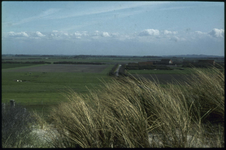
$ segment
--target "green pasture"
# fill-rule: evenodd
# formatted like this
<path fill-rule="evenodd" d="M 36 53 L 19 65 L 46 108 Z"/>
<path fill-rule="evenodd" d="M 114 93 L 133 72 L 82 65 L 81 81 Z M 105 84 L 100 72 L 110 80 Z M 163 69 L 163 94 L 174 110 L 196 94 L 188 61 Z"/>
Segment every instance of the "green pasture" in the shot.
<path fill-rule="evenodd" d="M 108 81 L 111 77 L 106 74 L 112 69 L 113 65 L 109 65 L 107 68 L 100 73 L 86 73 L 80 72 L 82 73 L 60 72 L 49 72 L 45 73 L 41 72 L 32 72 L 31 74 L 24 72 L 2 72 L 2 103 L 9 103 L 9 99 L 14 99 L 16 102 L 27 106 L 28 109 L 36 110 L 40 112 L 44 111 L 44 113 L 48 111 L 50 107 L 48 106 L 53 106 L 58 104 L 66 100 L 62 94 L 71 89 L 78 93 L 87 93 L 89 88 L 90 90 L 98 88 L 102 84 L 101 80 Z M 16 82 L 16 80 L 22 80 L 25 82 Z M 16 66 L 18 65 L 13 64 Z"/>

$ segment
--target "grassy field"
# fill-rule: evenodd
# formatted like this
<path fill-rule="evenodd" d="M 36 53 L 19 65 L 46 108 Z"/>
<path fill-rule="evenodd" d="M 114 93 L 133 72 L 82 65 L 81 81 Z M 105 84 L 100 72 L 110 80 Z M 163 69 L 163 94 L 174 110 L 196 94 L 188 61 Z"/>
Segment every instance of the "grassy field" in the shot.
<path fill-rule="evenodd" d="M 65 90 L 72 89 L 78 93 L 87 93 L 89 88 L 90 90 L 98 88 L 101 83 L 101 79 L 107 81 L 111 78 L 107 74 L 111 69 L 114 65 L 110 65 L 103 70 L 99 73 L 74 72 L 42 72 L 44 71 L 36 72 L 31 72 L 31 74 L 28 72 L 19 72 L 18 68 L 19 69 L 29 69 L 33 68 L 37 66 L 46 66 L 42 65 L 28 66 L 24 67 L 24 65 L 12 65 L 5 65 L 5 68 L 9 69 L 2 69 L 2 103 L 8 103 L 10 99 L 15 99 L 16 103 L 20 103 L 27 106 L 28 110 L 29 109 L 37 110 L 39 112 L 44 110 L 44 113 L 48 111 L 49 107 L 56 105 L 65 100 L 65 97 L 62 96 L 62 94 Z M 24 82 L 16 82 L 16 80 L 21 80 Z M 11 71 L 13 72 L 6 72 Z"/>

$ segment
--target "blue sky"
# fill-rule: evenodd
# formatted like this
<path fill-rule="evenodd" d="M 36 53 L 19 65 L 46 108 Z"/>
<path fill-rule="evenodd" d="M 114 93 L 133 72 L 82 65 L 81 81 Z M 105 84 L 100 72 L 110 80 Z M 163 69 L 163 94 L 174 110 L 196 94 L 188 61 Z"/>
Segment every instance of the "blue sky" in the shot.
<path fill-rule="evenodd" d="M 51 54 L 78 55 L 82 54 L 97 55 L 137 55 L 141 56 L 150 55 L 169 55 L 192 54 L 196 54 L 217 55 L 224 56 L 224 2 L 171 2 L 173 1 L 157 2 L 146 1 L 140 2 L 126 2 L 112 1 L 107 2 L 95 1 L 77 2 L 73 1 L 51 2 L 31 2 L 2 1 L 2 54 Z"/>

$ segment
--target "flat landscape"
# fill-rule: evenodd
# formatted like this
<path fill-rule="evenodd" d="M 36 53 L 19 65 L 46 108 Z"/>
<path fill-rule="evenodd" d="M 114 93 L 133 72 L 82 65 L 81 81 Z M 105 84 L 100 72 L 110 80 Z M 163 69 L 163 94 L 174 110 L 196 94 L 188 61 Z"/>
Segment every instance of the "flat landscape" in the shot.
<path fill-rule="evenodd" d="M 65 101 L 66 99 L 62 94 L 67 91 L 71 89 L 78 93 L 86 93 L 90 90 L 97 88 L 102 84 L 101 80 L 107 81 L 111 78 L 107 74 L 111 69 L 113 65 L 103 65 L 71 64 L 43 64 L 39 65 L 13 64 L 3 64 L 2 71 L 2 103 L 9 103 L 9 100 L 14 99 L 18 105 L 18 103 L 26 106 L 30 110 L 34 110 L 46 114 L 51 106 L 54 106 L 60 103 Z M 17 80 L 21 80 L 23 82 L 17 82 Z"/>
<path fill-rule="evenodd" d="M 102 81 L 107 82 L 111 80 L 115 76 L 109 76 L 109 72 L 115 64 L 126 64 L 130 62 L 151 61 L 161 60 L 161 58 L 133 57 L 112 57 L 108 56 L 104 57 L 92 56 L 81 56 L 75 57 L 69 56 L 67 57 L 53 56 L 46 59 L 46 57 L 30 56 L 16 57 L 18 56 L 11 56 L 9 57 L 3 57 L 3 60 L 7 61 L 7 63 L 2 63 L 2 102 L 8 103 L 10 99 L 14 99 L 18 103 L 25 105 L 30 109 L 39 111 L 40 112 L 47 112 L 50 107 L 65 101 L 66 99 L 62 94 L 71 89 L 80 94 L 86 93 L 90 90 L 99 89 L 102 84 Z M 142 77 L 157 81 L 162 85 L 163 85 L 169 82 L 171 83 L 175 80 L 183 81 L 192 73 L 189 68 L 185 68 L 181 71 L 179 67 L 172 70 L 126 70 L 126 72 L 138 78 Z M 53 64 L 55 62 L 59 62 L 59 61 L 92 63 L 97 62 L 104 63 L 100 65 L 88 64 Z M 32 64 L 32 62 L 40 62 L 43 61 L 51 64 Z M 23 82 L 17 82 L 17 80 L 21 80 Z"/>
<path fill-rule="evenodd" d="M 103 71 L 104 69 L 108 67 L 108 65 L 91 65 L 81 64 L 83 65 L 77 64 L 50 64 L 48 65 L 36 66 L 32 66 L 24 68 L 8 69 L 4 69 L 1 71 L 6 72 L 78 72 L 95 73 L 99 73 Z"/>

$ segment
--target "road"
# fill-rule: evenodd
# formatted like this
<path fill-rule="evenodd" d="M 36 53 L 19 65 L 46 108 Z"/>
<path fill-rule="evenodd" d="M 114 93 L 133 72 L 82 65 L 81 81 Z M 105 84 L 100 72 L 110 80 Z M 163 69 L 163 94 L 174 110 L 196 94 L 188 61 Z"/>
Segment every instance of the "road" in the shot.
<path fill-rule="evenodd" d="M 119 74 L 119 70 L 122 65 L 120 64 L 119 64 L 117 69 L 116 70 L 115 74 L 118 78 Z"/>

